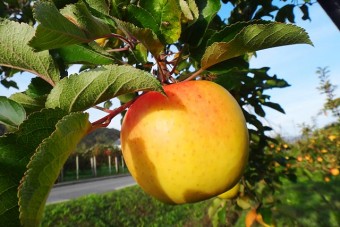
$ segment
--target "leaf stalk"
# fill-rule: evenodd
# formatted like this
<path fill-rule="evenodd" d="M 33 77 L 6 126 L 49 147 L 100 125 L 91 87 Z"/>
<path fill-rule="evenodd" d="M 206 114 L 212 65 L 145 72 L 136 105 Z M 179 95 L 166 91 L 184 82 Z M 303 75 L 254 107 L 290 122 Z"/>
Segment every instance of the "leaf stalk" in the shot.
<path fill-rule="evenodd" d="M 96 106 L 95 108 L 103 110 L 104 109 L 106 110 L 104 111 L 109 113 L 109 114 L 102 118 L 92 123 L 92 127 L 90 131 L 90 132 L 95 130 L 95 129 L 103 127 L 107 127 L 110 123 L 112 119 L 123 111 L 127 108 L 131 106 L 140 96 L 139 96 L 134 99 L 133 99 L 117 108 L 113 110 L 110 110 L 103 108 Z"/>

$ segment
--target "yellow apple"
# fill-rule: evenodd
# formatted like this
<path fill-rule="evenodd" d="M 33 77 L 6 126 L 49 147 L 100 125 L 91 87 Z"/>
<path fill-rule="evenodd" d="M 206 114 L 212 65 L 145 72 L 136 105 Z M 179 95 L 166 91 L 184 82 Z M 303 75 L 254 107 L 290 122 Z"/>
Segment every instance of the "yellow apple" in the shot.
<path fill-rule="evenodd" d="M 339 169 L 335 168 L 331 168 L 330 171 L 331 175 L 336 176 L 338 176 L 340 172 Z"/>
<path fill-rule="evenodd" d="M 128 168 L 131 174 L 144 191 L 161 201 L 173 204 L 179 204 L 204 200 L 218 195 L 230 189 L 240 180 L 247 162 L 249 142 L 246 124 L 241 108 L 227 90 L 213 82 L 205 81 L 187 81 L 164 86 L 164 90 L 167 96 L 156 92 L 148 92 L 135 101 L 128 110 L 123 120 L 121 134 L 122 151 Z"/>
<path fill-rule="evenodd" d="M 328 137 L 330 141 L 332 141 L 336 139 L 338 137 L 335 135 L 331 135 Z"/>
<path fill-rule="evenodd" d="M 240 187 L 240 183 L 237 183 L 234 187 L 223 193 L 219 195 L 218 194 L 218 198 L 225 199 L 232 199 L 236 197 L 238 195 Z"/>

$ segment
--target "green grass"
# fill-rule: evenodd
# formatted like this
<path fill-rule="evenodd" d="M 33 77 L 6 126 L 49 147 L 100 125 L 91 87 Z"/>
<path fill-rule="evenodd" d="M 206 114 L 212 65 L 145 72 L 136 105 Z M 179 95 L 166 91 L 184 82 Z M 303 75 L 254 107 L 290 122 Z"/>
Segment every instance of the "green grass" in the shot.
<path fill-rule="evenodd" d="M 207 210 L 210 205 L 212 200 L 203 201 L 199 203 L 173 206 L 162 203 L 145 194 L 138 186 L 134 186 L 101 195 L 91 195 L 67 202 L 63 203 L 47 205 L 42 226 L 92 226 L 96 227 L 105 226 L 173 226 L 212 226 L 207 215 Z M 278 201 L 272 214 L 272 220 L 276 227 L 294 226 L 301 227 L 338 227 L 340 223 L 340 181 L 339 177 L 335 177 L 329 182 L 325 182 L 320 179 L 310 179 L 306 177 L 300 171 L 298 184 L 287 181 L 283 182 L 283 186 L 281 190 L 277 192 L 275 196 Z M 245 222 L 245 216 L 248 210 L 244 210 L 241 215 L 235 226 L 242 227 Z"/>
<path fill-rule="evenodd" d="M 173 206 L 161 203 L 147 195 L 137 186 L 133 186 L 128 188 L 101 195 L 90 195 L 64 203 L 47 205 L 42 225 L 43 226 L 141 226 L 209 226 L 210 222 L 207 216 L 207 209 L 211 203 L 211 200 L 204 201 L 199 203 Z M 284 186 L 281 191 L 277 193 L 277 197 L 281 202 L 277 204 L 276 208 L 273 213 L 273 219 L 277 227 L 285 226 L 318 227 L 335 227 L 339 226 L 340 220 L 340 199 L 339 195 L 340 187 L 340 179 L 334 179 L 330 182 L 315 181 L 299 178 L 304 180 L 298 183 L 284 182 Z M 238 226 L 244 226 L 244 217 L 241 217 Z M 248 213 L 247 209 L 244 214 Z"/>
<path fill-rule="evenodd" d="M 208 220 L 205 215 L 210 202 L 209 200 L 200 203 L 180 205 L 167 205 L 156 200 L 147 195 L 137 186 L 133 186 L 128 188 L 101 195 L 91 195 L 67 202 L 63 203 L 47 205 L 46 208 L 42 226 L 80 226 L 84 227 L 89 226 L 93 227 L 108 226 L 206 226 Z"/>

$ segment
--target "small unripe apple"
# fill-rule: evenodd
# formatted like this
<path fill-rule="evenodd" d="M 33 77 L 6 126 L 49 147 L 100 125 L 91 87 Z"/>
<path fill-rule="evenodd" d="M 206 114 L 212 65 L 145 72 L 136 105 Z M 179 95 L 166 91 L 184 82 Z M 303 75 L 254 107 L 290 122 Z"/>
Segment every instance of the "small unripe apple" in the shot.
<path fill-rule="evenodd" d="M 188 81 L 164 86 L 165 95 L 157 92 L 149 92 L 137 99 L 128 110 L 123 120 L 121 134 L 122 151 L 128 168 L 131 174 L 144 191 L 165 203 L 179 204 L 204 200 L 218 195 L 232 188 L 241 178 L 248 159 L 248 132 L 241 108 L 227 90 L 213 82 L 205 81 Z"/>
<path fill-rule="evenodd" d="M 240 183 L 237 183 L 234 187 L 223 193 L 219 195 L 218 194 L 218 198 L 225 199 L 232 199 L 236 197 L 238 195 L 240 187 Z"/>

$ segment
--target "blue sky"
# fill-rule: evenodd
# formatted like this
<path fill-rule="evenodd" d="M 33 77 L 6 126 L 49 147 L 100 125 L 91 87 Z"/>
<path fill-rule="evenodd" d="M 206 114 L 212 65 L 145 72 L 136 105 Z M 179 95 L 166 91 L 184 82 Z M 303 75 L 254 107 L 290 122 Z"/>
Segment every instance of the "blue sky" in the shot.
<path fill-rule="evenodd" d="M 268 72 L 272 75 L 275 74 L 288 81 L 291 86 L 283 89 L 276 89 L 267 93 L 271 96 L 271 101 L 279 103 L 287 111 L 285 115 L 275 111 L 269 111 L 266 118 L 268 125 L 272 126 L 276 132 L 282 135 L 291 136 L 298 135 L 300 131 L 299 125 L 303 123 L 312 124 L 313 122 L 312 118 L 316 116 L 316 126 L 321 127 L 335 120 L 328 113 L 328 116 L 323 115 L 317 116 L 322 108 L 326 98 L 325 95 L 321 95 L 317 88 L 319 85 L 318 75 L 316 73 L 317 67 L 328 67 L 331 82 L 335 85 L 340 86 L 340 65 L 339 59 L 340 47 L 340 32 L 320 6 L 316 4 L 309 8 L 312 21 L 302 21 L 299 16 L 296 16 L 296 24 L 306 30 L 312 40 L 314 47 L 307 45 L 297 45 L 287 46 L 258 51 L 257 58 L 251 60 L 251 67 L 255 68 L 264 66 L 268 66 L 272 69 Z M 340 87 L 335 90 L 338 98 L 340 95 Z M 298 11 L 295 15 L 299 15 Z"/>
<path fill-rule="evenodd" d="M 275 89 L 267 92 L 271 97 L 271 101 L 279 103 L 285 110 L 287 114 L 282 114 L 268 108 L 266 119 L 264 119 L 264 123 L 274 128 L 274 133 L 279 133 L 284 136 L 298 136 L 300 131 L 299 125 L 303 123 L 312 124 L 312 118 L 316 116 L 316 125 L 320 127 L 334 120 L 330 115 L 326 116 L 317 116 L 322 107 L 326 97 L 320 94 L 317 88 L 319 84 L 318 77 L 316 73 L 317 67 L 328 67 L 330 71 L 330 78 L 332 83 L 336 85 L 340 85 L 340 64 L 338 56 L 340 52 L 340 32 L 317 3 L 310 8 L 310 14 L 312 21 L 304 21 L 300 20 L 301 14 L 297 9 L 296 16 L 296 24 L 306 30 L 314 44 L 314 47 L 307 45 L 295 45 L 275 48 L 259 51 L 257 53 L 257 57 L 252 59 L 250 63 L 252 68 L 258 68 L 266 66 L 272 68 L 269 72 L 270 76 L 276 74 L 278 77 L 287 80 L 291 87 L 282 89 Z M 30 75 L 25 73 L 14 77 L 18 84 L 21 92 L 26 89 L 31 79 Z M 101 111 L 95 110 L 90 110 L 90 120 L 94 121 L 105 115 Z M 7 96 L 19 91 L 15 89 L 6 89 L 0 86 L 0 96 Z M 120 129 L 120 116 L 114 118 L 109 127 Z M 336 91 L 337 97 L 340 97 L 340 86 Z M 118 101 L 114 103 L 118 106 Z"/>

